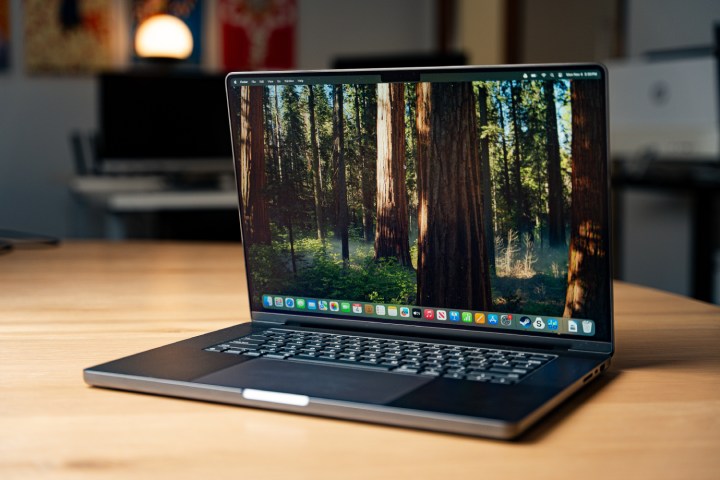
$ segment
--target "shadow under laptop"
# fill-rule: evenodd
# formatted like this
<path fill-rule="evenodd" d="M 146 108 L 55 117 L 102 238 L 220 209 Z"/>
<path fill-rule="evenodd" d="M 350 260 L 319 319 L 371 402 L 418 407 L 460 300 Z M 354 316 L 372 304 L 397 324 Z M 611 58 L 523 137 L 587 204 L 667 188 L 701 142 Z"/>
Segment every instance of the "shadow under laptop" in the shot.
<path fill-rule="evenodd" d="M 571 421 L 570 416 L 580 407 L 587 404 L 594 395 L 602 389 L 606 387 L 622 375 L 622 371 L 613 366 L 612 369 L 606 372 L 574 394 L 551 412 L 520 436 L 511 441 L 514 443 L 527 444 L 540 442 L 558 426 L 567 421 Z"/>

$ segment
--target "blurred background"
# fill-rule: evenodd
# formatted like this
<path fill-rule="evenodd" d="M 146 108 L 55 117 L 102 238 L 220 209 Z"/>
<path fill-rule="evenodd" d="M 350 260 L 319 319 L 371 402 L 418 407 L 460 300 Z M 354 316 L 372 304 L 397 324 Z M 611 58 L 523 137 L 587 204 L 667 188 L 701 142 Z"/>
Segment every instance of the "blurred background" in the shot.
<path fill-rule="evenodd" d="M 605 62 L 610 72 L 610 127 L 614 221 L 615 277 L 720 304 L 720 159 L 719 84 L 720 1 L 702 0 L 411 0 L 0 0 L 0 227 L 69 239 L 126 239 L 149 238 L 207 241 L 238 241 L 239 232 L 222 76 L 229 71 L 271 69 L 561 62 Z"/>

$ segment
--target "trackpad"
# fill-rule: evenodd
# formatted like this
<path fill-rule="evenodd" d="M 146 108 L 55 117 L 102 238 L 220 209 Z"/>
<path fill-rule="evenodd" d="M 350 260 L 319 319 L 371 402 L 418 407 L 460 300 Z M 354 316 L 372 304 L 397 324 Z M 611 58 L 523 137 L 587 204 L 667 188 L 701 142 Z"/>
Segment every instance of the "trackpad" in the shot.
<path fill-rule="evenodd" d="M 367 403 L 386 404 L 402 396 L 432 380 L 431 378 L 310 364 L 260 358 L 229 367 L 193 380 L 195 382 L 229 387 L 246 388 L 303 395 L 311 397 Z"/>

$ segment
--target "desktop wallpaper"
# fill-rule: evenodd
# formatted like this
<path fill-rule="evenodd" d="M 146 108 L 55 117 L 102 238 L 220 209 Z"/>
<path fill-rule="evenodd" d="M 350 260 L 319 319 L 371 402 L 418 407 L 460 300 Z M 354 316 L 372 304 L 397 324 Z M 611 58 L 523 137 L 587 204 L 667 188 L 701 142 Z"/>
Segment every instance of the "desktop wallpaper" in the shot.
<path fill-rule="evenodd" d="M 231 120 L 237 124 L 235 146 L 243 229 L 254 309 L 261 309 L 263 293 L 584 318 L 606 321 L 610 315 L 609 291 L 604 93 L 602 80 L 558 80 L 364 84 L 240 86 L 231 97 Z"/>

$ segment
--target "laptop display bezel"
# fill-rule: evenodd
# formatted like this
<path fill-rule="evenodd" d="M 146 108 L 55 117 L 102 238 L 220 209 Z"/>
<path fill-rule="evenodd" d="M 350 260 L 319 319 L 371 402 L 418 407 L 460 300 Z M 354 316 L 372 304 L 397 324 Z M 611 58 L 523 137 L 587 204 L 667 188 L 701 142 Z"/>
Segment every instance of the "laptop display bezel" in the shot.
<path fill-rule="evenodd" d="M 277 78 L 305 76 L 325 76 L 329 78 L 362 74 L 380 76 L 383 82 L 416 82 L 421 74 L 440 73 L 479 73 L 514 72 L 532 70 L 558 71 L 598 69 L 602 71 L 603 91 L 605 152 L 606 214 L 604 230 L 608 237 L 606 242 L 608 253 L 605 260 L 608 274 L 608 319 L 593 319 L 605 322 L 605 329 L 608 338 L 596 339 L 585 336 L 565 334 L 561 335 L 511 330 L 493 330 L 470 327 L 462 329 L 460 325 L 442 325 L 417 322 L 409 323 L 403 320 L 394 321 L 390 319 L 361 319 L 338 315 L 311 315 L 306 312 L 273 312 L 254 309 L 251 296 L 252 281 L 249 269 L 245 269 L 252 321 L 276 324 L 300 324 L 317 327 L 380 331 L 408 335 L 443 336 L 478 342 L 497 342 L 532 345 L 602 353 L 613 353 L 614 337 L 612 299 L 612 258 L 610 206 L 610 185 L 609 164 L 607 71 L 602 64 L 587 63 L 583 64 L 547 64 L 453 67 L 437 67 L 382 69 L 268 71 L 258 72 L 231 72 L 226 77 L 226 91 L 229 103 L 232 94 L 233 80 L 241 80 L 272 76 Z M 235 145 L 232 141 L 236 185 L 238 176 Z M 247 246 L 243 241 L 243 252 L 247 259 Z M 242 200 L 238 191 L 238 200 L 240 209 Z M 241 236 L 243 227 L 241 218 Z"/>

